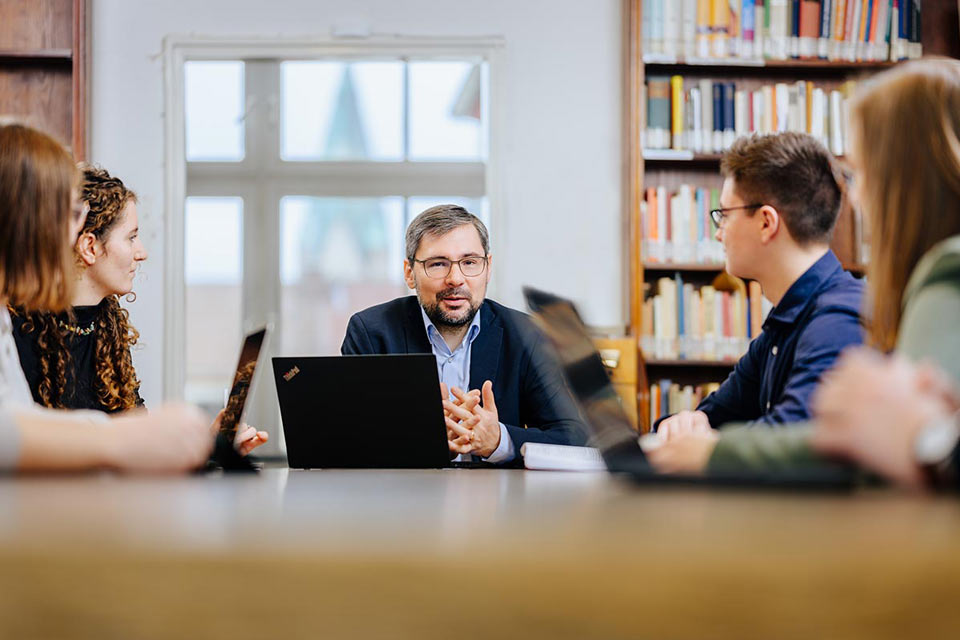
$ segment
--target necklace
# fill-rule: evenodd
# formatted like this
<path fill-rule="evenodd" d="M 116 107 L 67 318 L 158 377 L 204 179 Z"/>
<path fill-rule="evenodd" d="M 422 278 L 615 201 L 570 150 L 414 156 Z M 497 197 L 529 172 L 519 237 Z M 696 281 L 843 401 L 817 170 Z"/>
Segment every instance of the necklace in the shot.
<path fill-rule="evenodd" d="M 59 327 L 64 330 L 79 336 L 86 336 L 92 334 L 95 328 L 95 324 L 92 320 L 88 327 L 83 327 L 66 323 L 62 320 L 58 320 Z"/>

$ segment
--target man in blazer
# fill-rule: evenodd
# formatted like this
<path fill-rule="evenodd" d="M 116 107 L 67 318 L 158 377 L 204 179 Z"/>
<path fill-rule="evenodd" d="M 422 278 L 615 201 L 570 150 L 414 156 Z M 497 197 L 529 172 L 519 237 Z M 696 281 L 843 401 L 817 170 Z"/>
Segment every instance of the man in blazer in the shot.
<path fill-rule="evenodd" d="M 586 442 L 586 429 L 546 340 L 526 315 L 485 298 L 492 263 L 487 230 L 481 220 L 457 205 L 440 205 L 423 211 L 410 225 L 406 233 L 405 282 L 417 295 L 402 297 L 364 310 L 351 317 L 341 349 L 342 355 L 365 354 L 433 353 L 437 359 L 450 451 L 499 464 L 519 464 L 521 444 L 529 442 L 581 445 Z"/>

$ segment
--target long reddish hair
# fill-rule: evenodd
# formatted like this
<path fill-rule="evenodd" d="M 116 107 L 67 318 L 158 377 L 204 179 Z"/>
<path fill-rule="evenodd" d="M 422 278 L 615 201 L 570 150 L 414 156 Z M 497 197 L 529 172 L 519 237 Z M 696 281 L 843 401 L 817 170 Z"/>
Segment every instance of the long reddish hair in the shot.
<path fill-rule="evenodd" d="M 902 314 L 904 293 L 911 274 L 923 255 L 939 242 L 960 232 L 960 61 L 943 58 L 934 58 L 907 63 L 877 76 L 854 101 L 850 112 L 855 158 L 863 173 L 862 206 L 869 222 L 873 244 L 868 269 L 868 339 L 873 346 L 888 351 L 896 345 Z"/>

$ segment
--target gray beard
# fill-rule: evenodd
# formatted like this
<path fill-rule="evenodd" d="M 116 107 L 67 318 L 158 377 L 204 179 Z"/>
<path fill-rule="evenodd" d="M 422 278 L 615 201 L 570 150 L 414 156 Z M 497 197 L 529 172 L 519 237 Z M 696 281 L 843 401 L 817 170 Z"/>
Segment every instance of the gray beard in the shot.
<path fill-rule="evenodd" d="M 421 304 L 427 316 L 434 325 L 438 328 L 444 327 L 449 328 L 459 328 L 470 324 L 479 310 L 482 301 L 475 305 L 471 302 L 467 313 L 462 318 L 456 318 L 451 316 L 442 310 L 440 306 L 441 296 L 450 293 L 445 291 L 440 293 L 435 301 L 431 304 Z"/>

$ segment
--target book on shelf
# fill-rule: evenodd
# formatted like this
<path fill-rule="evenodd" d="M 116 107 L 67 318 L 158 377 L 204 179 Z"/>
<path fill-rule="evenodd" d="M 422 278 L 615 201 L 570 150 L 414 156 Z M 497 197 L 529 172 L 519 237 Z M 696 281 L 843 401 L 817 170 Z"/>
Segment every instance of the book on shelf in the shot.
<path fill-rule="evenodd" d="M 642 234 L 642 254 L 647 263 L 677 263 L 720 264 L 724 261 L 723 246 L 714 238 L 714 228 L 709 211 L 719 207 L 719 188 L 695 188 L 690 185 L 682 184 L 675 192 L 663 186 L 646 188 L 645 198 L 640 207 L 640 226 Z"/>
<path fill-rule="evenodd" d="M 837 156 L 843 155 L 849 147 L 846 119 L 847 104 L 855 92 L 857 83 L 851 80 L 826 87 L 810 81 L 782 82 L 762 84 L 673 76 L 649 76 L 646 81 L 647 119 L 644 135 L 644 150 L 668 149 L 698 153 L 719 153 L 730 147 L 736 138 L 753 133 L 767 134 L 788 131 L 806 132 L 817 138 Z"/>
<path fill-rule="evenodd" d="M 719 383 L 710 383 L 698 385 L 681 385 L 670 379 L 661 379 L 651 383 L 649 391 L 649 411 L 650 425 L 654 424 L 660 418 L 682 411 L 693 411 L 705 397 L 719 388 Z"/>
<path fill-rule="evenodd" d="M 818 59 L 837 61 L 892 61 L 921 57 L 921 0 L 645 0 L 643 4 L 642 29 L 644 61 L 649 62 L 705 62 L 720 60 L 759 61 L 765 60 Z"/>
<path fill-rule="evenodd" d="M 742 280 L 725 275 L 717 278 L 713 284 L 697 287 L 685 281 L 679 272 L 672 277 L 661 277 L 656 282 L 656 293 L 645 300 L 642 307 L 640 344 L 645 360 L 736 360 L 746 351 L 750 341 L 759 335 L 764 319 L 772 307 L 762 295 L 758 283 L 745 284 Z M 721 279 L 733 282 L 732 290 L 721 289 Z"/>

